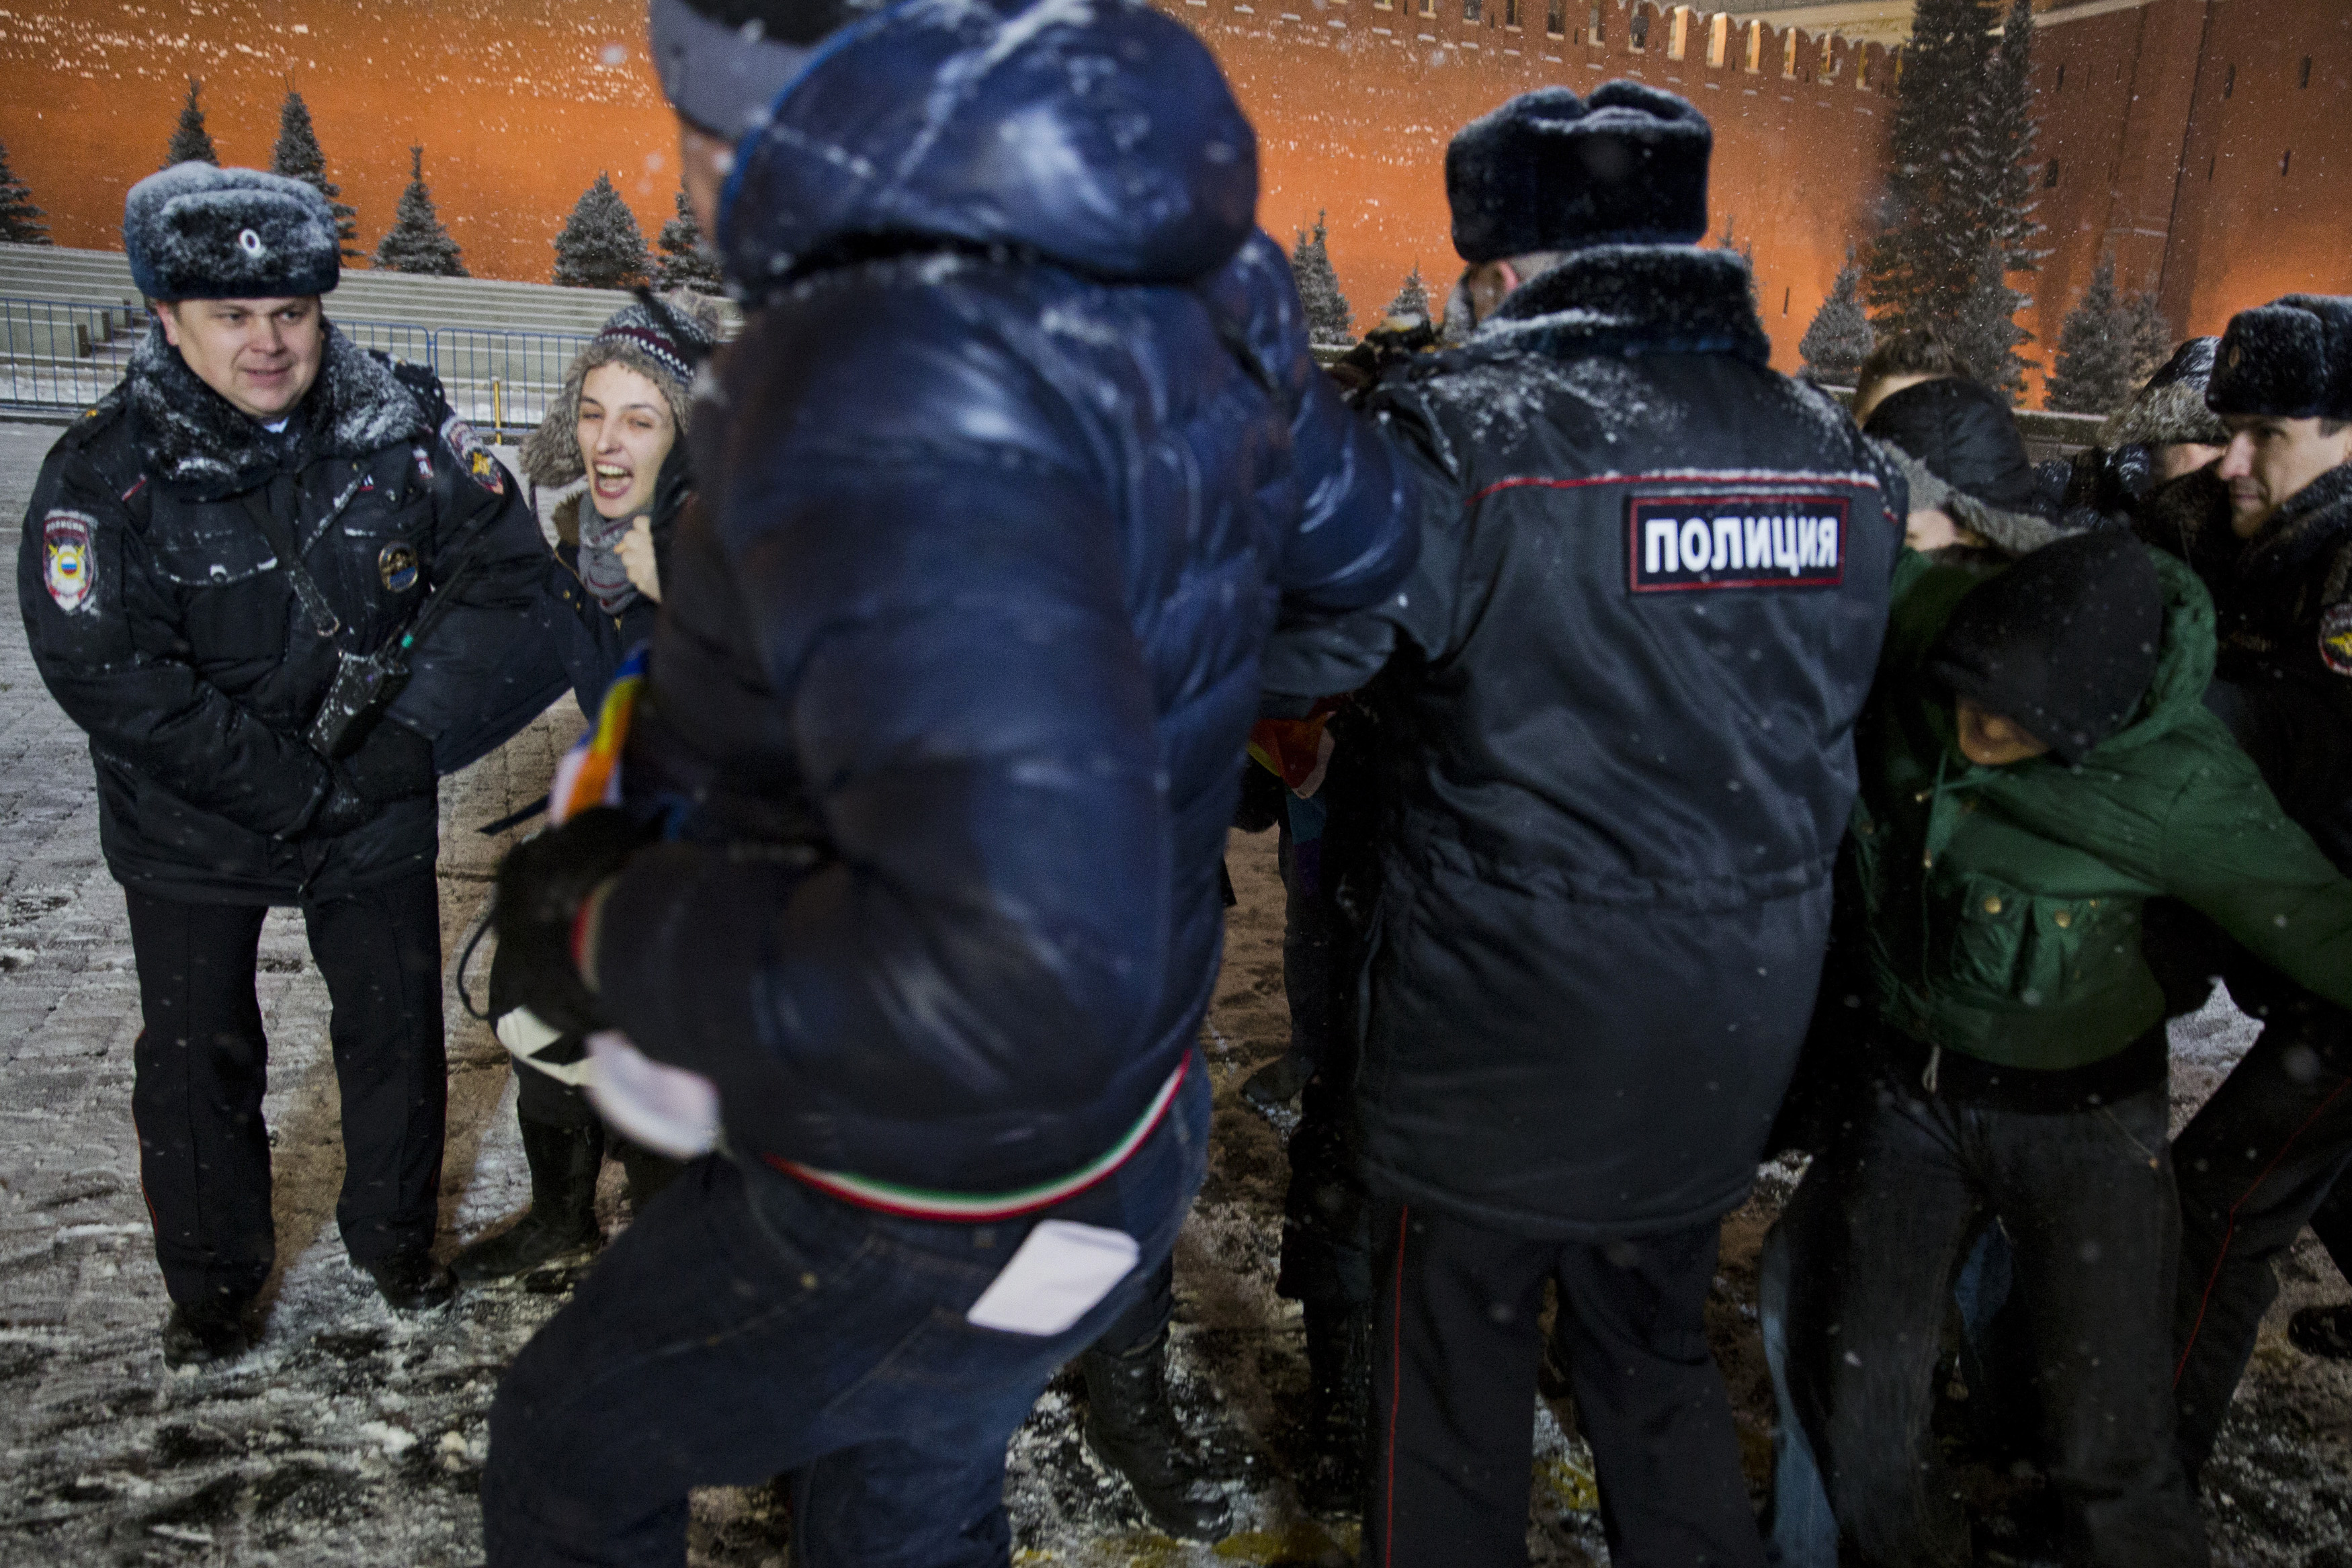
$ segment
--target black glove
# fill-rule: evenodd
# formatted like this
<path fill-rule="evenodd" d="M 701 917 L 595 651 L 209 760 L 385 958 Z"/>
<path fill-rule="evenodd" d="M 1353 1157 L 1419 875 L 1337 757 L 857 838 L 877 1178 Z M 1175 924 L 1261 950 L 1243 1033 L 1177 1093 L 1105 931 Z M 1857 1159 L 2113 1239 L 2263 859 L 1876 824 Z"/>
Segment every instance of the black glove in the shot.
<path fill-rule="evenodd" d="M 368 800 L 379 805 L 433 793 L 438 781 L 430 743 L 414 730 L 388 717 L 373 725 L 361 746 L 342 764 L 353 788 Z"/>
<path fill-rule="evenodd" d="M 355 830 L 375 816 L 380 807 L 361 793 L 341 768 L 331 766 L 331 786 L 305 824 L 285 835 L 289 840 L 304 841 L 335 838 Z"/>
<path fill-rule="evenodd" d="M 658 836 L 653 828 L 635 822 L 614 809 L 597 807 L 520 843 L 502 862 L 498 875 L 494 925 L 499 943 L 499 960 L 510 976 L 513 1004 L 526 1007 L 550 1027 L 565 1033 L 586 1033 L 604 1026 L 595 998 L 578 972 L 572 956 L 572 927 L 581 905 L 598 885 L 622 870 L 631 858 Z"/>

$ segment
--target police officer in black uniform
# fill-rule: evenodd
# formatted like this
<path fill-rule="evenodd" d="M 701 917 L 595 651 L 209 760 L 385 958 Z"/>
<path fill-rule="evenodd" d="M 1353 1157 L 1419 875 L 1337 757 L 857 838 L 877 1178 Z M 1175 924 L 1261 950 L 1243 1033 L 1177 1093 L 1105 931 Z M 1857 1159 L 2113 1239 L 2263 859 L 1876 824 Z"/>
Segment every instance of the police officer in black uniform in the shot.
<path fill-rule="evenodd" d="M 446 405 L 432 373 L 365 351 L 325 322 L 319 297 L 337 286 L 340 261 L 331 212 L 310 186 L 263 172 L 187 162 L 147 178 L 128 193 L 124 234 L 134 277 L 156 316 L 121 383 L 59 440 L 46 460 L 24 527 L 17 588 L 32 652 L 49 691 L 90 737 L 108 867 L 124 887 L 142 1009 L 132 1107 L 158 1255 L 173 1307 L 163 1338 L 171 1365 L 239 1354 L 257 1336 L 255 1302 L 273 1263 L 269 1145 L 262 1114 L 267 1053 L 253 972 L 266 908 L 299 904 L 329 993 L 347 1162 L 337 1217 L 350 1254 L 397 1309 L 437 1306 L 454 1288 L 432 1256 L 446 1104 L 436 854 L 436 776 L 541 708 L 562 686 L 553 661 L 523 657 L 546 548 L 496 459 Z M 350 696 L 366 657 L 416 634 L 413 678 L 394 702 L 341 699 L 340 736 L 316 724 L 331 689 Z"/>

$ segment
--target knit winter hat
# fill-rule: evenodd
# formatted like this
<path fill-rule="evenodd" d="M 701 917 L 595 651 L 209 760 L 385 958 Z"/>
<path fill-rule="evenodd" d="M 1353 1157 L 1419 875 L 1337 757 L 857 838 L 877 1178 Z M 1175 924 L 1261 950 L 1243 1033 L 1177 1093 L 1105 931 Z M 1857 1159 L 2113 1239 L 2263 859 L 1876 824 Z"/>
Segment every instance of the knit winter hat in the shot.
<path fill-rule="evenodd" d="M 320 296 L 335 288 L 341 277 L 340 243 L 331 206 L 320 193 L 299 181 L 257 170 L 191 161 L 170 167 L 135 183 L 127 194 L 122 232 L 134 282 L 144 297 L 161 302 L 204 298 L 293 298 Z"/>
<path fill-rule="evenodd" d="M 2164 594 L 2147 548 L 2127 532 L 2105 529 L 2068 536 L 2034 551 L 1970 591 L 1958 601 L 1924 666 L 1930 678 L 2021 726 L 2069 766 L 2081 763 L 2097 745 L 2122 727 L 2141 703 L 2156 673 L 2164 623 Z"/>
<path fill-rule="evenodd" d="M 1459 131 L 1447 150 L 1446 182 L 1455 248 L 1469 264 L 1610 244 L 1691 245 L 1707 233 L 1706 188 L 1713 132 L 1706 118 L 1685 99 L 1632 81 L 1603 82 L 1585 101 L 1563 86 L 1525 92 Z"/>
<path fill-rule="evenodd" d="M 586 374 L 601 366 L 618 363 L 639 372 L 660 389 L 674 418 L 681 448 L 689 424 L 691 402 L 688 392 L 698 364 L 717 347 L 720 322 L 713 302 L 681 288 L 659 297 L 647 294 L 614 313 L 569 366 L 561 392 L 551 402 L 544 418 L 524 441 L 520 457 L 521 471 L 536 485 L 560 487 L 584 475 L 576 434 L 580 397 Z"/>
<path fill-rule="evenodd" d="M 878 0 L 651 0 L 648 16 L 651 53 L 667 98 L 678 114 L 709 132 L 732 141 L 761 122 L 782 89 L 798 76 L 817 42 L 862 13 L 879 8 Z"/>
<path fill-rule="evenodd" d="M 2291 294 L 2266 305 L 2242 311 L 2232 318 L 2221 340 L 2205 401 L 2214 413 L 2352 420 L 2352 298 Z"/>
<path fill-rule="evenodd" d="M 2203 337 L 2186 340 L 2124 408 L 2110 416 L 2099 431 L 2096 444 L 2110 451 L 2130 444 L 2159 445 L 2184 443 L 2223 445 L 2229 439 L 2228 429 L 2206 404 L 2206 391 L 2214 368 L 2220 338 Z"/>

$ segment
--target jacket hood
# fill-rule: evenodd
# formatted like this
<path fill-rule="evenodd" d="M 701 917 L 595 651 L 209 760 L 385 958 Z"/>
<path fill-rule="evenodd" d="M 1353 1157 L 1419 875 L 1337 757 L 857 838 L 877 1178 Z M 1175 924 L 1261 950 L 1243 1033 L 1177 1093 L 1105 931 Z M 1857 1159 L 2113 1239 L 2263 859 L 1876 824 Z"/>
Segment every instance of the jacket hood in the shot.
<path fill-rule="evenodd" d="M 1954 487 L 2007 510 L 2023 510 L 2033 502 L 2036 487 L 2032 468 L 2009 405 L 2000 393 L 1978 382 L 1959 377 L 1941 377 L 1906 388 L 1885 398 L 1871 413 L 1865 432 L 1906 449 Z"/>
<path fill-rule="evenodd" d="M 2099 742 L 2084 759 L 2095 767 L 2102 758 L 2141 747 L 2179 727 L 2193 715 L 2202 714 L 2205 693 L 2213 677 L 2217 649 L 2215 612 L 2210 595 L 2189 566 L 2165 550 L 2147 549 L 2163 598 L 2162 633 L 2154 674 L 2135 712 L 2117 731 Z"/>
<path fill-rule="evenodd" d="M 778 99 L 769 124 L 745 140 L 723 201 L 718 245 L 731 282 L 755 305 L 811 267 L 922 246 L 1010 248 L 1117 282 L 1187 283 L 1223 267 L 1252 232 L 1257 189 L 1256 141 L 1208 49 L 1187 29 L 1138 0 L 908 0 L 835 37 Z"/>
<path fill-rule="evenodd" d="M 2122 530 L 2101 529 L 2068 537 L 2042 548 L 1974 588 L 1956 605 L 1931 651 L 1927 672 L 1959 696 L 1970 698 L 2026 728 L 2063 761 L 2074 764 L 2134 716 L 2151 682 L 2158 658 L 2165 603 L 2150 549 Z"/>

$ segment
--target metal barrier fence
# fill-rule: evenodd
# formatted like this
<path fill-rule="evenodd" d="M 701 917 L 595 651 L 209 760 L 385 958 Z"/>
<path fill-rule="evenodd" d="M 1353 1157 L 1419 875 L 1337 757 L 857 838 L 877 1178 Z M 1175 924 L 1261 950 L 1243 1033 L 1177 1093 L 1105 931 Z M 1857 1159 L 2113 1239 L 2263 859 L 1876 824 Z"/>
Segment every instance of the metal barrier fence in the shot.
<path fill-rule="evenodd" d="M 335 318 L 334 326 L 359 345 L 434 368 L 454 409 L 478 427 L 496 435 L 526 432 L 543 418 L 572 360 L 593 335 L 466 327 L 429 328 L 413 323 Z M 139 308 L 0 298 L 0 408 L 85 409 L 120 382 L 130 351 L 145 329 L 148 315 Z"/>

